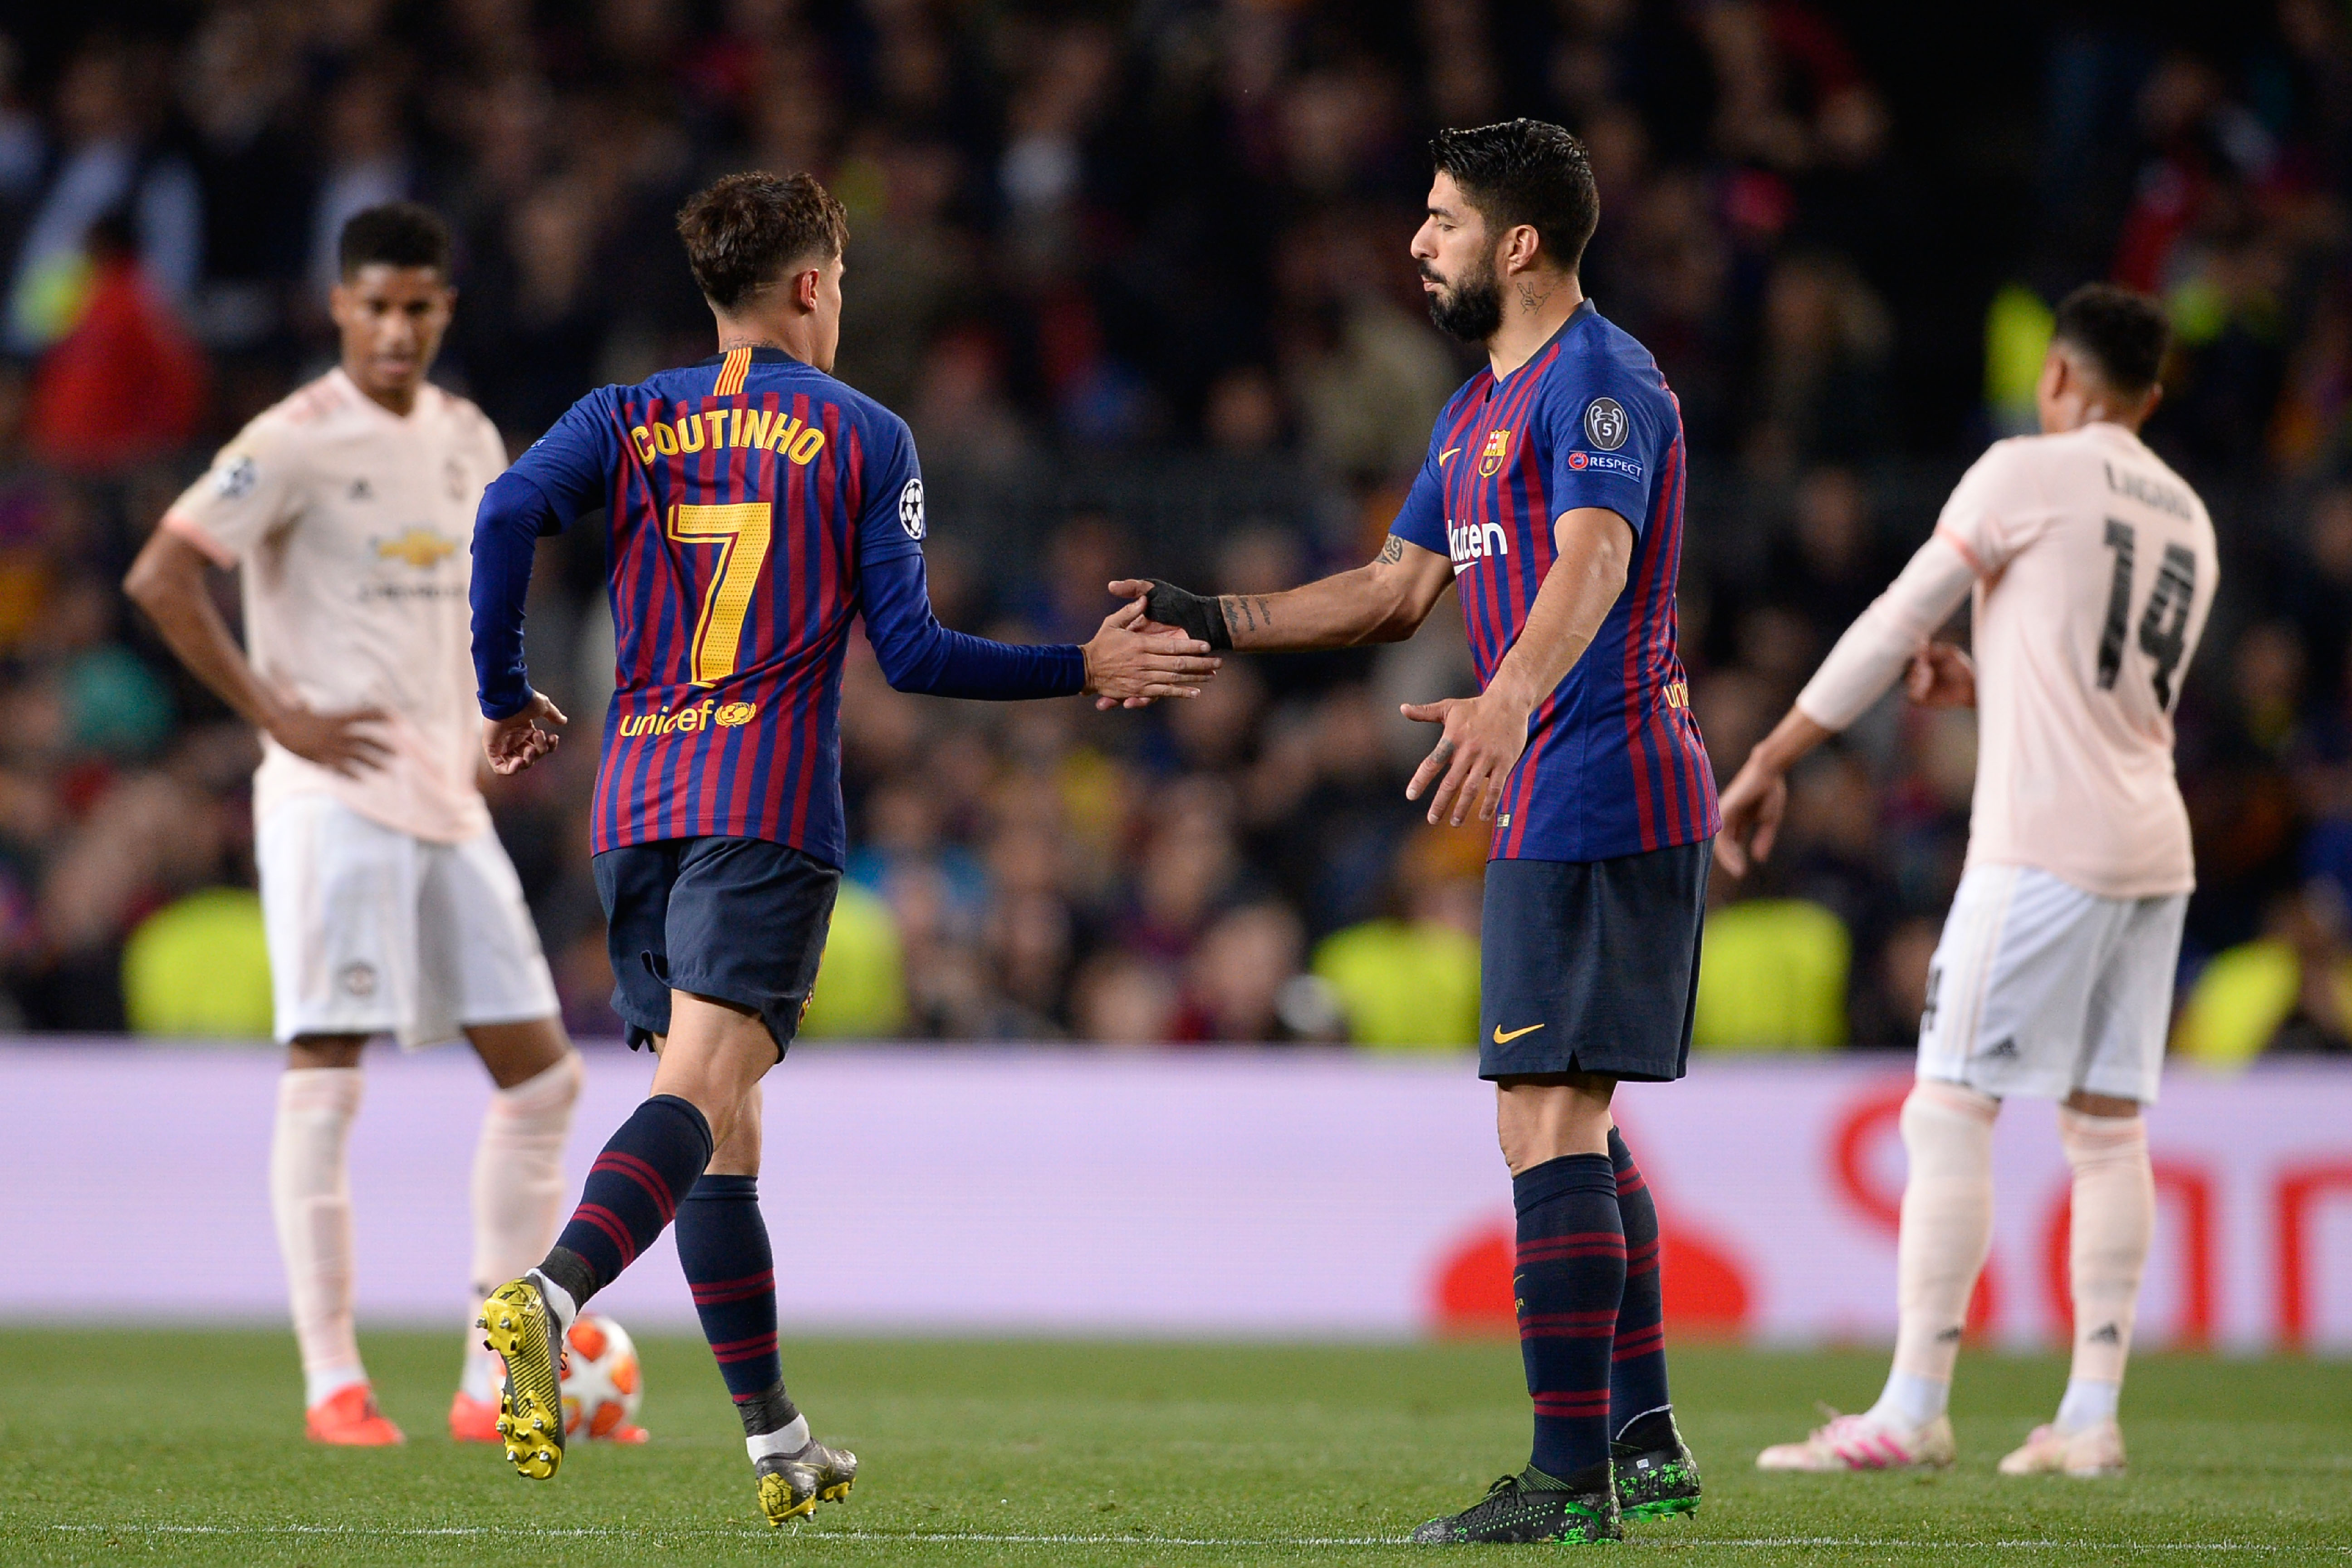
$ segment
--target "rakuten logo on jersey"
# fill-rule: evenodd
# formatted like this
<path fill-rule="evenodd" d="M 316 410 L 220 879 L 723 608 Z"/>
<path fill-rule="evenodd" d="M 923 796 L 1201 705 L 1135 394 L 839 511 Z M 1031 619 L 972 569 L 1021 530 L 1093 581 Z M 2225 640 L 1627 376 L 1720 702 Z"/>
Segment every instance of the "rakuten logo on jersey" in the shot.
<path fill-rule="evenodd" d="M 1505 556 L 1508 554 L 1507 536 L 1498 524 L 1490 523 L 1464 526 L 1448 525 L 1448 541 L 1452 560 L 1457 570 L 1478 559 L 1492 556 Z"/>

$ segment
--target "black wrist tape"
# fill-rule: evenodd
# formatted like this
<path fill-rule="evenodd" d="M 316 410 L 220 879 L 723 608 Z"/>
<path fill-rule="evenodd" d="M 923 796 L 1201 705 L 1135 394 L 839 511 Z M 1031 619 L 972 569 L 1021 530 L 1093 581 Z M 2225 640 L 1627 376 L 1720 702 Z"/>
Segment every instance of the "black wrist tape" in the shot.
<path fill-rule="evenodd" d="M 1150 589 L 1146 600 L 1146 614 L 1151 621 L 1177 627 L 1216 650 L 1231 650 L 1233 640 L 1223 607 L 1219 598 L 1195 595 L 1163 580 L 1150 579 Z"/>

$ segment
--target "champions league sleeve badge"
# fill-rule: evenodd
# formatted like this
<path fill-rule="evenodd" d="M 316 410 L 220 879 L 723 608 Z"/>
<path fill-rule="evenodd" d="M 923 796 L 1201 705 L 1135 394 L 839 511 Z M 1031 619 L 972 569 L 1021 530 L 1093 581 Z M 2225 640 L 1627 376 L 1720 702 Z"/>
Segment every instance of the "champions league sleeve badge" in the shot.
<path fill-rule="evenodd" d="M 927 532 L 924 490 L 922 480 L 919 478 L 907 480 L 898 501 L 898 518 L 905 531 L 909 538 L 918 542 L 924 540 Z"/>
<path fill-rule="evenodd" d="M 1601 451 L 1614 451 L 1623 446 L 1630 435 L 1630 420 L 1623 407 L 1614 399 L 1604 395 L 1594 399 L 1588 404 L 1583 415 L 1583 428 L 1590 444 Z"/>

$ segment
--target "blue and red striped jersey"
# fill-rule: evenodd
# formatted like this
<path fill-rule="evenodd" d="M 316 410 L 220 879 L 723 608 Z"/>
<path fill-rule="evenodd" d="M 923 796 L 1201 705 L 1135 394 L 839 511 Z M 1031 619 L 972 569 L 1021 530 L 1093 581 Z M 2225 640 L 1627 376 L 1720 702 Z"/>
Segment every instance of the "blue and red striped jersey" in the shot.
<path fill-rule="evenodd" d="M 1585 301 L 1530 360 L 1500 380 L 1483 368 L 1446 404 L 1435 425 L 1426 460 L 1391 531 L 1412 543 L 1451 558 L 1475 668 L 1483 688 L 1517 638 L 1557 552 L 1553 527 L 1564 511 L 1597 506 L 1618 513 L 1634 531 L 1636 546 L 1626 585 L 1580 661 L 1530 718 L 1528 743 L 1499 805 L 1489 858 L 1589 861 L 1705 840 L 1720 826 L 1711 767 L 1692 711 L 1677 644 L 1676 589 L 1683 524 L 1686 449 L 1678 405 L 1648 351 Z"/>
<path fill-rule="evenodd" d="M 616 637 L 615 695 L 608 710 L 591 825 L 593 850 L 700 836 L 748 837 L 786 844 L 838 867 L 847 852 L 840 783 L 839 699 L 851 621 L 861 613 L 895 686 L 972 697 L 1032 697 L 1077 691 L 1085 674 L 1076 648 L 1013 648 L 944 631 L 930 615 L 919 559 L 927 525 L 920 470 L 906 424 L 878 403 L 777 349 L 738 349 L 629 386 L 605 386 L 580 400 L 485 498 L 488 521 L 511 479 L 526 479 L 553 505 L 557 528 L 600 504 L 608 510 L 609 595 Z M 510 712 L 528 690 L 501 667 L 520 661 L 520 585 L 506 584 L 515 614 L 488 614 L 477 593 L 477 657 L 500 688 L 485 681 L 485 712 Z M 517 646 L 486 655 L 488 626 Z M 487 536 L 478 521 L 478 561 Z"/>

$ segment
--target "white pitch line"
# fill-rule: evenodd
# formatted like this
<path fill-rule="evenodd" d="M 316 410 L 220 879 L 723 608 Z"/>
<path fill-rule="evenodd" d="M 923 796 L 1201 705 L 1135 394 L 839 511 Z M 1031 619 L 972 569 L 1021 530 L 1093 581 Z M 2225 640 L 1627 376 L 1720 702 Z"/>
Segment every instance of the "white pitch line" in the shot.
<path fill-rule="evenodd" d="M 667 1535 L 766 1539 L 766 1532 L 696 1527 L 553 1527 L 518 1525 L 413 1527 L 289 1524 L 281 1526 L 57 1523 L 50 1528 L 60 1532 L 172 1535 L 349 1537 L 409 1539 L 503 1537 L 531 1539 L 640 1539 Z M 1979 1541 L 1920 1540 L 1854 1537 L 1673 1538 L 1661 1534 L 1625 1544 L 1689 1550 L 1879 1549 L 1954 1551 L 2056 1551 L 2352 1554 L 2352 1545 L 2301 1545 L 2234 1542 L 2089 1542 L 2050 1539 Z M 796 1529 L 789 1536 L 797 1542 L 845 1542 L 856 1543 L 1184 1547 L 1234 1549 L 1348 1548 L 1410 1545 L 1402 1536 L 1240 1538 L 1099 1534 Z"/>

